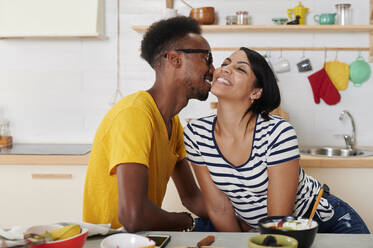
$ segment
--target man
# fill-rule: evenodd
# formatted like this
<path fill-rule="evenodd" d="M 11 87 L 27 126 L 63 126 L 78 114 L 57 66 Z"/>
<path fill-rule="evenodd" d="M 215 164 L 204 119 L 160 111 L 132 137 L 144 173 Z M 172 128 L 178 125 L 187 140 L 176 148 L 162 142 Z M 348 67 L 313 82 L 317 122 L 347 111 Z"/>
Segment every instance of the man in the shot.
<path fill-rule="evenodd" d="M 114 106 L 105 116 L 97 131 L 93 145 L 87 172 L 84 195 L 83 220 L 92 223 L 110 223 L 113 229 L 122 226 L 129 232 L 136 232 L 146 230 L 166 230 L 175 231 L 188 230 L 194 226 L 194 221 L 189 213 L 171 213 L 161 209 L 162 202 L 170 175 L 174 181 L 182 202 L 185 207 L 198 216 L 207 218 L 202 195 L 196 184 L 189 166 L 186 161 L 186 154 L 183 139 L 183 130 L 177 114 L 185 107 L 190 99 L 206 100 L 210 89 L 210 83 L 214 69 L 209 44 L 201 35 L 201 28 L 195 20 L 185 17 L 176 17 L 166 20 L 162 20 L 153 24 L 144 36 L 141 46 L 141 55 L 151 66 L 155 71 L 156 75 L 154 85 L 147 91 L 141 91 L 125 97 Z"/>

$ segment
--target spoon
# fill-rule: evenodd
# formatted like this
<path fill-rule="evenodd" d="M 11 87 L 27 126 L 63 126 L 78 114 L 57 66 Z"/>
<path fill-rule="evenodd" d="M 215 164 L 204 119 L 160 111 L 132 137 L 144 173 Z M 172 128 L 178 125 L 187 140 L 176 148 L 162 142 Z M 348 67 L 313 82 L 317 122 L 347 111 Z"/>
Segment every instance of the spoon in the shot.
<path fill-rule="evenodd" d="M 318 205 L 322 196 L 323 192 L 323 188 L 321 188 L 318 194 L 312 210 L 310 215 L 308 221 L 307 225 L 310 226 Z"/>

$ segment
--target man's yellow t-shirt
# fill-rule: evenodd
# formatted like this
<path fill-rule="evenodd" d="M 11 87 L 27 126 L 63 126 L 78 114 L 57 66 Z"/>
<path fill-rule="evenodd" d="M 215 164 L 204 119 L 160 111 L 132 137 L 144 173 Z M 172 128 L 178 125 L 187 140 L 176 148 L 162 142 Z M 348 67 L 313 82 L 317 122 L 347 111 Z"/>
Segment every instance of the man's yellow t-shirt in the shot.
<path fill-rule="evenodd" d="M 96 133 L 92 148 L 85 182 L 83 206 L 83 221 L 98 224 L 111 224 L 112 228 L 122 227 L 118 219 L 118 190 L 116 172 L 116 165 L 124 163 L 139 163 L 148 167 L 148 199 L 161 208 L 168 182 L 177 161 L 182 160 L 186 155 L 183 139 L 183 129 L 177 115 L 172 118 L 172 131 L 170 140 L 163 119 L 151 95 L 143 90 L 121 99 L 105 116 Z"/>

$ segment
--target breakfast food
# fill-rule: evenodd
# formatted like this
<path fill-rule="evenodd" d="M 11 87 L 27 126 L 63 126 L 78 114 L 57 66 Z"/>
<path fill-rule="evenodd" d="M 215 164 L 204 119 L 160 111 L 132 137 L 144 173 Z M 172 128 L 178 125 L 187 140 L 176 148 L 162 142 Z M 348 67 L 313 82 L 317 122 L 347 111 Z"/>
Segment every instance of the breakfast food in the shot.
<path fill-rule="evenodd" d="M 215 236 L 211 235 L 208 236 L 198 242 L 197 245 L 198 248 L 204 246 L 208 246 L 212 244 L 215 240 Z"/>
<path fill-rule="evenodd" d="M 317 225 L 316 222 L 312 221 L 310 225 L 308 225 L 308 219 L 303 219 L 299 218 L 295 220 L 290 220 L 286 221 L 284 220 L 280 220 L 263 224 L 264 227 L 276 229 L 289 230 L 305 230 L 313 228 Z"/>

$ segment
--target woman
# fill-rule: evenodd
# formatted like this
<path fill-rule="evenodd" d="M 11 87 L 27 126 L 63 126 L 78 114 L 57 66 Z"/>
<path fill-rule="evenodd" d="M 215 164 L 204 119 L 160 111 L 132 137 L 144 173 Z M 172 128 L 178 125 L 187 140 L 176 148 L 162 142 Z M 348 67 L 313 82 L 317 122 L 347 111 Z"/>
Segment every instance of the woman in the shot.
<path fill-rule="evenodd" d="M 241 48 L 225 59 L 221 67 L 215 70 L 211 91 L 219 100 L 217 114 L 189 122 L 184 131 L 184 138 L 189 161 L 191 162 L 203 194 L 210 220 L 217 231 L 246 231 L 257 227 L 258 219 L 268 216 L 290 215 L 308 217 L 316 196 L 321 188 L 320 182 L 305 174 L 299 163 L 299 152 L 297 138 L 294 128 L 282 118 L 268 114 L 280 105 L 280 94 L 274 74 L 264 58 L 256 52 L 246 48 Z M 321 199 L 314 218 L 319 224 L 319 232 L 340 233 L 370 233 L 361 218 L 349 205 L 332 195 L 325 189 L 326 193 Z"/>

